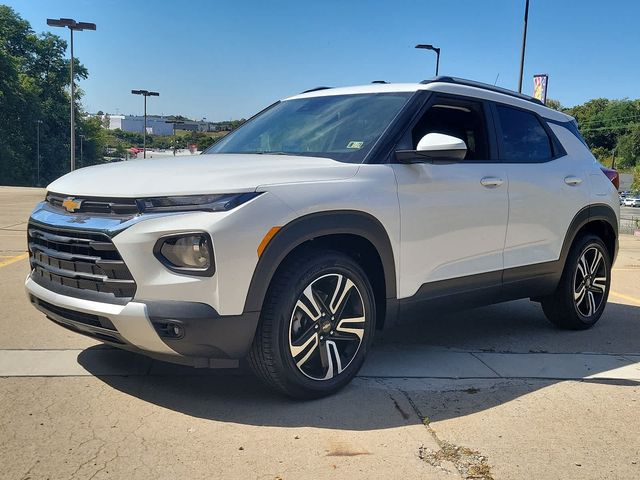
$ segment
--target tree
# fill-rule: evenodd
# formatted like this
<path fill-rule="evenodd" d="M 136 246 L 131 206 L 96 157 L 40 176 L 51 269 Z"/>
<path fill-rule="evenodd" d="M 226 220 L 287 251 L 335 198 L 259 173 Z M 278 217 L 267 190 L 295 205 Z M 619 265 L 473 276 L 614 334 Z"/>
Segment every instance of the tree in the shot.
<path fill-rule="evenodd" d="M 640 121 L 640 100 L 612 100 L 601 98 L 588 101 L 584 104 L 565 110 L 565 112 L 575 117 L 580 127 L 580 131 L 591 148 L 600 147 L 610 151 L 616 146 L 619 137 L 627 133 L 634 122 Z"/>
<path fill-rule="evenodd" d="M 563 108 L 559 100 L 551 99 L 552 98 L 547 98 L 546 102 L 546 106 L 555 110 L 561 111 Z"/>
<path fill-rule="evenodd" d="M 636 166 L 633 171 L 633 182 L 631 187 L 633 191 L 640 191 L 640 165 L 636 165 Z"/>
<path fill-rule="evenodd" d="M 622 168 L 632 168 L 637 165 L 640 165 L 640 122 L 631 127 L 629 132 L 619 137 L 616 150 L 616 156 L 618 160 L 618 165 Z"/>
<path fill-rule="evenodd" d="M 82 165 L 78 165 L 78 168 L 103 163 L 105 162 L 104 155 L 106 144 L 106 132 L 102 125 L 100 117 L 79 117 L 78 128 L 79 134 L 84 135 L 83 146 Z M 75 158 L 80 159 L 78 151 Z"/>
<path fill-rule="evenodd" d="M 41 183 L 45 184 L 68 171 L 69 167 L 69 61 L 65 59 L 66 42 L 59 37 L 49 33 L 36 35 L 27 21 L 23 20 L 11 7 L 0 5 L 0 176 L 2 184 L 31 185 L 35 184 L 36 168 L 36 125 L 40 120 L 40 169 Z M 89 75 L 77 59 L 74 66 L 76 81 Z M 76 106 L 80 118 L 80 109 Z"/>

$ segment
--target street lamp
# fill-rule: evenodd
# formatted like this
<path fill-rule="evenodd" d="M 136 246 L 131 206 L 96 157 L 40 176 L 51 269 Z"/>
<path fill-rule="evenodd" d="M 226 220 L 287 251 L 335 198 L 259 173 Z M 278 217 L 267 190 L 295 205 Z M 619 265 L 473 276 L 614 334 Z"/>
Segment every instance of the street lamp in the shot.
<path fill-rule="evenodd" d="M 37 129 L 37 178 L 36 186 L 40 186 L 40 125 L 42 124 L 42 120 L 38 120 L 36 121 Z"/>
<path fill-rule="evenodd" d="M 85 137 L 86 136 L 81 134 L 79 135 L 80 139 L 80 151 L 81 157 L 80 162 L 82 168 L 84 166 L 83 159 L 83 140 Z"/>
<path fill-rule="evenodd" d="M 171 123 L 173 128 L 173 144 L 174 142 L 173 154 L 175 157 L 176 153 L 177 146 L 176 131 L 176 124 L 182 124 L 185 122 L 181 120 L 176 120 L 170 121 L 172 120 L 168 120 L 164 122 L 167 123 Z"/>
<path fill-rule="evenodd" d="M 527 28 L 528 20 L 529 4 L 529 0 L 526 0 L 525 6 L 524 21 L 523 36 L 522 43 L 521 56 L 519 76 L 519 83 L 518 92 L 522 93 L 523 70 L 524 66 L 525 54 L 526 44 Z"/>
<path fill-rule="evenodd" d="M 430 44 L 419 44 L 415 46 L 416 49 L 420 49 L 431 50 L 435 52 L 437 56 L 435 75 L 438 76 L 439 70 L 439 65 L 440 53 L 441 49 Z"/>
<path fill-rule="evenodd" d="M 74 101 L 75 97 L 74 76 L 74 56 L 73 52 L 74 40 L 74 31 L 92 30 L 96 30 L 96 23 L 78 22 L 69 18 L 61 18 L 59 19 L 47 19 L 47 25 L 58 27 L 67 27 L 70 31 L 70 53 L 71 57 L 70 68 L 70 83 L 71 87 L 70 108 L 70 169 L 72 172 L 75 168 L 75 122 Z"/>
<path fill-rule="evenodd" d="M 146 158 L 146 144 L 147 122 L 147 96 L 159 96 L 160 93 L 146 90 L 131 90 L 132 94 L 140 95 L 144 95 L 144 118 L 143 141 L 143 158 Z"/>

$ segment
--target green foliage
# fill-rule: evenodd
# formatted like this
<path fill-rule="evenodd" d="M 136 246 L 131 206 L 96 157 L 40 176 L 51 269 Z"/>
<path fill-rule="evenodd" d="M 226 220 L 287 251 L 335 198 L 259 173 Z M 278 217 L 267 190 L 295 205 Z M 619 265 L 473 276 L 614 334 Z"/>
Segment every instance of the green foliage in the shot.
<path fill-rule="evenodd" d="M 591 151 L 596 158 L 602 165 L 610 168 L 613 162 L 613 158 L 612 151 L 600 146 L 592 147 Z"/>
<path fill-rule="evenodd" d="M 601 98 L 588 101 L 584 104 L 565 110 L 565 112 L 575 117 L 579 124 L 581 132 L 588 144 L 592 149 L 600 147 L 611 151 L 617 146 L 619 139 L 630 131 L 635 123 L 640 121 L 640 100 L 610 100 Z"/>
<path fill-rule="evenodd" d="M 640 191 L 640 164 L 636 165 L 633 171 L 633 182 L 631 188 L 634 191 Z"/>
<path fill-rule="evenodd" d="M 595 156 L 605 165 L 611 165 L 614 149 L 616 154 L 616 168 L 630 169 L 637 164 L 640 156 L 640 132 L 638 128 L 640 121 L 640 100 L 612 100 L 601 98 L 588 101 L 584 104 L 562 110 L 576 118 L 581 132 Z"/>
<path fill-rule="evenodd" d="M 106 133 L 102 125 L 101 119 L 97 117 L 90 117 L 81 121 L 79 125 L 78 134 L 84 136 L 80 139 L 82 142 L 82 155 L 80 155 L 80 150 L 79 146 L 77 147 L 76 158 L 78 168 L 96 164 L 105 163 L 104 154 L 106 143 Z"/>
<path fill-rule="evenodd" d="M 196 145 L 197 150 L 202 151 L 204 150 L 217 141 L 223 135 L 212 135 L 200 132 L 190 132 L 185 138 L 187 145 Z"/>
<path fill-rule="evenodd" d="M 616 155 L 618 166 L 622 168 L 632 168 L 637 165 L 640 165 L 640 122 L 630 127 L 630 131 L 619 137 L 617 142 Z"/>
<path fill-rule="evenodd" d="M 23 20 L 12 8 L 0 4 L 0 184 L 31 185 L 36 184 L 37 158 L 37 125 L 40 120 L 40 184 L 44 185 L 68 171 L 69 167 L 69 60 L 65 59 L 66 42 L 59 37 L 49 33 L 36 35 L 27 21 Z M 97 132 L 89 126 L 85 128 L 81 109 L 76 104 L 78 133 L 85 132 L 88 149 L 85 156 L 85 165 L 94 163 L 102 156 L 94 149 L 99 143 L 99 139 L 94 142 L 92 135 Z M 87 77 L 89 72 L 75 59 L 75 81 Z"/>
<path fill-rule="evenodd" d="M 547 98 L 546 102 L 546 106 L 555 110 L 561 111 L 563 108 L 559 100 L 551 99 L 552 98 Z"/>

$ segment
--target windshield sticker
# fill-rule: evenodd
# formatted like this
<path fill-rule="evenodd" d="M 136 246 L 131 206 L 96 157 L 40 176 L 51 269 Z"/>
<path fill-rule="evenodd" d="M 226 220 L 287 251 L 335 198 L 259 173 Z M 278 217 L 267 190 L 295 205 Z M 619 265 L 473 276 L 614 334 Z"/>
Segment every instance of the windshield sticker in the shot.
<path fill-rule="evenodd" d="M 347 144 L 347 148 L 350 149 L 361 149 L 363 146 L 364 142 L 362 141 L 351 141 Z"/>

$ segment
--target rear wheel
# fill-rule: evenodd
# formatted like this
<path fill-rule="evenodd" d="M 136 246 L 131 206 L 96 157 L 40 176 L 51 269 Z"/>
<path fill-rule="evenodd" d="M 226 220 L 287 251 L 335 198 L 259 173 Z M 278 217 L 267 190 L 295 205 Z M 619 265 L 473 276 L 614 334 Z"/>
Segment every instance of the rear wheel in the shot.
<path fill-rule="evenodd" d="M 257 375 L 269 385 L 293 397 L 310 398 L 331 394 L 346 385 L 356 374 L 363 362 L 372 339 L 375 320 L 375 304 L 371 285 L 361 267 L 349 257 L 341 253 L 327 250 L 306 250 L 289 261 L 282 267 L 274 278 L 268 292 L 259 327 L 248 358 L 250 366 Z"/>
<path fill-rule="evenodd" d="M 600 238 L 594 235 L 588 234 L 580 237 L 576 240 L 568 256 L 560 282 L 555 294 L 542 300 L 543 311 L 549 320 L 558 327 L 577 330 L 590 328 L 599 320 L 604 310 L 609 292 L 611 276 L 611 260 L 606 247 Z"/>

